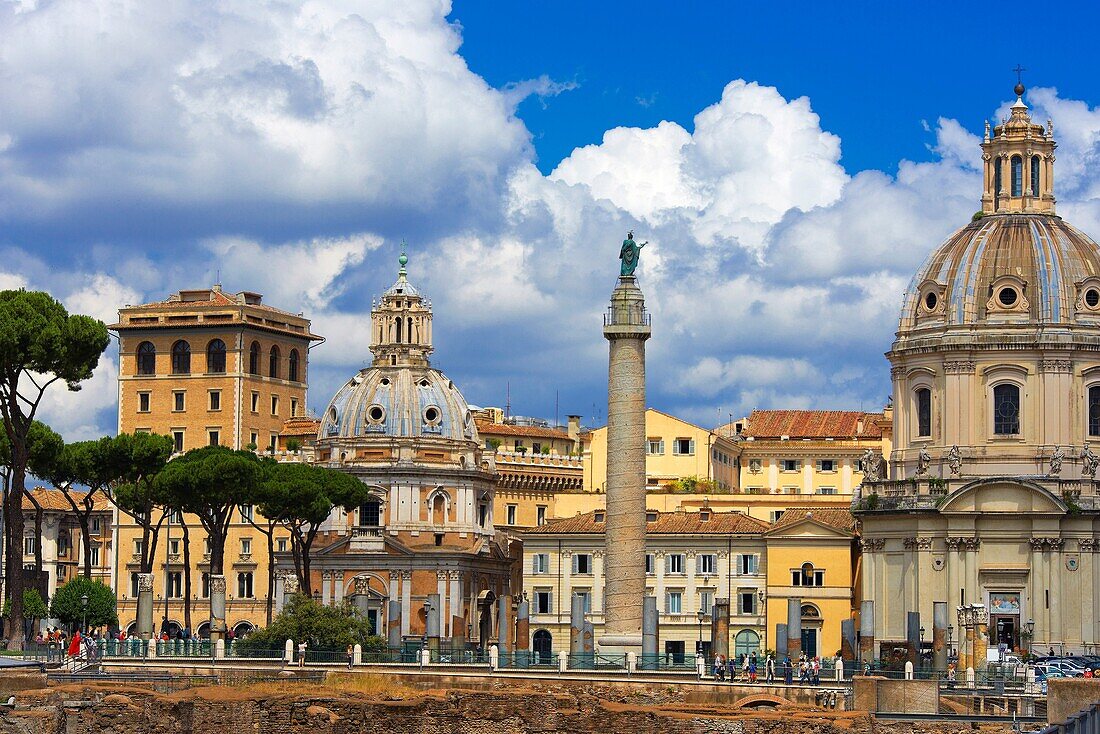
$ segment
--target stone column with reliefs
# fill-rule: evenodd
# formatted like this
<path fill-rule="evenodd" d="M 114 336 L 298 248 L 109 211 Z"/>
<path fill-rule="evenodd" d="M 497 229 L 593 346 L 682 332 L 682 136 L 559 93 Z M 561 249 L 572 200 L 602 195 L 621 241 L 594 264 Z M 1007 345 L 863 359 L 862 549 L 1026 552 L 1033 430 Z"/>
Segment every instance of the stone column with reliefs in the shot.
<path fill-rule="evenodd" d="M 153 574 L 140 573 L 138 577 L 138 610 L 137 614 L 138 632 L 142 640 L 149 640 L 153 633 Z"/>
<path fill-rule="evenodd" d="M 644 559 L 646 522 L 645 427 L 645 343 L 650 337 L 651 331 L 642 293 L 633 275 L 620 277 L 611 299 L 611 305 L 605 317 L 604 334 L 610 345 L 608 399 L 606 506 L 605 614 L 604 635 L 599 643 L 608 652 L 640 652 L 642 643 L 642 602 L 645 592 Z"/>
<path fill-rule="evenodd" d="M 369 592 L 369 578 L 364 576 L 356 576 L 353 580 L 353 604 L 359 613 L 366 619 L 368 615 L 370 597 Z M 381 634 L 381 630 L 371 630 L 376 635 Z"/>
<path fill-rule="evenodd" d="M 226 576 L 218 574 L 209 576 L 210 596 L 210 639 L 212 643 L 225 639 L 226 631 Z"/>

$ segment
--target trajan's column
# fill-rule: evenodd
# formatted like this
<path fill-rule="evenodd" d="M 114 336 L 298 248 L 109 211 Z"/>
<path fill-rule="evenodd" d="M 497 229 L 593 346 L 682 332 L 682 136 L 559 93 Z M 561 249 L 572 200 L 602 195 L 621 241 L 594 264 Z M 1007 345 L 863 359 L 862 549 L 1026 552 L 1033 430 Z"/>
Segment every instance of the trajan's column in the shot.
<path fill-rule="evenodd" d="M 620 255 L 621 273 L 604 322 L 604 335 L 610 343 L 607 457 L 604 633 L 599 642 L 601 649 L 610 652 L 640 652 L 642 644 L 642 602 L 645 591 L 644 553 L 646 524 L 645 431 L 645 343 L 651 334 L 649 317 L 645 310 L 643 295 L 634 276 L 643 244 L 634 243 L 632 231 L 623 243 Z"/>

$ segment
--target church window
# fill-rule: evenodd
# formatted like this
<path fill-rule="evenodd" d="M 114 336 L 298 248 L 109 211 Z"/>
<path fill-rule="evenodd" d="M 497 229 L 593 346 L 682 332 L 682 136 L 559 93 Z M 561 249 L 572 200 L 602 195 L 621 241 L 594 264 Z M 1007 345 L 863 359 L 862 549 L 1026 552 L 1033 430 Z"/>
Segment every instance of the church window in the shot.
<path fill-rule="evenodd" d="M 1015 289 L 1010 287 L 1006 287 L 1001 289 L 998 293 L 998 300 L 1003 307 L 1010 308 L 1018 301 L 1018 295 Z"/>
<path fill-rule="evenodd" d="M 212 339 L 207 346 L 207 373 L 224 373 L 226 370 L 226 344 L 220 339 Z"/>
<path fill-rule="evenodd" d="M 395 318 L 396 333 L 396 337 L 395 341 L 398 343 L 402 343 L 402 330 L 403 320 L 399 317 Z"/>
<path fill-rule="evenodd" d="M 280 351 L 278 347 L 273 345 L 271 348 L 269 355 L 269 375 L 273 378 L 278 378 L 280 369 Z"/>
<path fill-rule="evenodd" d="M 1020 430 L 1019 414 L 1020 408 L 1020 388 L 1012 384 L 1002 384 L 994 387 L 993 393 L 994 401 L 994 433 L 998 435 L 1012 435 L 1019 434 Z"/>
<path fill-rule="evenodd" d="M 1084 293 L 1084 298 L 1086 306 L 1091 309 L 1096 309 L 1100 304 L 1100 291 L 1095 288 L 1090 288 Z"/>
<path fill-rule="evenodd" d="M 1100 385 L 1089 387 L 1088 396 L 1088 432 L 1090 436 L 1100 436 Z"/>
<path fill-rule="evenodd" d="M 917 388 L 916 393 L 917 435 L 921 437 L 926 437 L 931 435 L 931 392 L 929 388 Z"/>
<path fill-rule="evenodd" d="M 249 373 L 255 375 L 259 375 L 260 353 L 261 351 L 259 343 L 254 341 L 250 346 L 249 355 Z"/>
<path fill-rule="evenodd" d="M 1034 196 L 1040 196 L 1040 189 L 1039 185 L 1040 181 L 1040 156 L 1033 156 L 1031 159 L 1031 171 L 1030 184 L 1031 194 Z"/>
<path fill-rule="evenodd" d="M 172 348 L 172 374 L 190 374 L 190 359 L 191 353 L 189 343 L 183 340 L 175 342 Z"/>
<path fill-rule="evenodd" d="M 367 527 L 377 527 L 381 525 L 381 506 L 379 501 L 371 500 L 360 506 L 359 513 L 360 525 Z"/>
<path fill-rule="evenodd" d="M 292 349 L 289 355 L 288 370 L 288 379 L 293 382 L 299 382 L 299 354 L 297 349 Z"/>
<path fill-rule="evenodd" d="M 377 424 L 383 422 L 385 417 L 385 411 L 381 405 L 372 405 L 368 410 L 368 417 L 371 422 Z"/>
<path fill-rule="evenodd" d="M 151 375 L 155 374 L 155 364 L 156 350 L 154 346 L 151 342 L 145 341 L 138 346 L 137 353 L 137 371 L 139 375 Z"/>
<path fill-rule="evenodd" d="M 927 311 L 935 311 L 938 304 L 938 297 L 935 291 L 930 291 L 925 295 L 924 304 Z"/>
<path fill-rule="evenodd" d="M 1015 197 L 1022 196 L 1023 188 L 1023 164 L 1022 159 L 1019 155 L 1011 157 L 1011 196 Z"/>

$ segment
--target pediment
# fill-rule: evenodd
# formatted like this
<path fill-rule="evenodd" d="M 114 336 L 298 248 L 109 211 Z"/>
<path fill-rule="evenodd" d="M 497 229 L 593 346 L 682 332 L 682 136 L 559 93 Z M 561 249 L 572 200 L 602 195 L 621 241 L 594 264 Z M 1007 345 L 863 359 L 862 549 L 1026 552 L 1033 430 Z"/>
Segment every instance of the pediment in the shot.
<path fill-rule="evenodd" d="M 775 538 L 841 538 L 850 539 L 853 534 L 809 518 L 804 518 L 796 522 L 767 532 L 764 535 Z"/>
<path fill-rule="evenodd" d="M 938 510 L 943 514 L 983 514 L 987 513 L 1002 514 L 1064 514 L 1068 511 L 1064 503 L 1039 485 L 1023 480 L 993 479 L 979 481 L 965 486 L 952 493 Z"/>

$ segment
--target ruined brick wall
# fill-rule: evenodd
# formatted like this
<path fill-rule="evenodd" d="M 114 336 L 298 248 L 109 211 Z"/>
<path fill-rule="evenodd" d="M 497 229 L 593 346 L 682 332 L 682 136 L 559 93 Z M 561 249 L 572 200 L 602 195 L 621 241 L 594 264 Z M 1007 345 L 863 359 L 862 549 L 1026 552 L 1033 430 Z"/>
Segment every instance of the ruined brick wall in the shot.
<path fill-rule="evenodd" d="M 772 711 L 756 711 L 728 705 L 649 701 L 637 696 L 614 700 L 589 693 L 521 690 L 481 692 L 442 691 L 386 700 L 386 696 L 358 694 L 320 688 L 316 693 L 255 691 L 250 689 L 205 688 L 167 696 L 136 688 L 103 688 L 70 686 L 22 694 L 17 710 L 0 714 L 0 734 L 261 734 L 358 734 L 363 731 L 383 731 L 394 734 L 490 734 L 575 732 L 579 734 L 626 732 L 633 734 L 949 734 L 949 729 L 925 724 L 889 724 L 889 731 L 863 712 L 828 712 L 806 707 L 785 707 Z M 1008 725 L 988 734 L 1008 734 Z"/>

